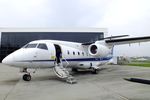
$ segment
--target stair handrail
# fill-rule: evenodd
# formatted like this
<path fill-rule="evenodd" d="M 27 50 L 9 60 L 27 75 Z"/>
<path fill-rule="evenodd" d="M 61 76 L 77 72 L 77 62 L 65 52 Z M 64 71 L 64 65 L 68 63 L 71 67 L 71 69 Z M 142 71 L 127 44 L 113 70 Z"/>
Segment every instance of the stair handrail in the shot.
<path fill-rule="evenodd" d="M 65 67 L 66 67 L 70 64 L 69 63 L 64 56 L 63 58 L 67 64 Z"/>

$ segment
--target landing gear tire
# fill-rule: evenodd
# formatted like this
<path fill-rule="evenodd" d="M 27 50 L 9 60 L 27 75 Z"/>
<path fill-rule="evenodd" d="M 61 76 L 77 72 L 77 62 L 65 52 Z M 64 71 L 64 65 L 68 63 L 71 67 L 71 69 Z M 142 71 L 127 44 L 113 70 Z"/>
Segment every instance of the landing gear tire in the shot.
<path fill-rule="evenodd" d="M 99 72 L 99 70 L 97 69 L 93 69 L 92 74 L 98 74 Z"/>
<path fill-rule="evenodd" d="M 78 72 L 78 69 L 76 68 L 72 68 L 72 72 Z"/>
<path fill-rule="evenodd" d="M 23 80 L 26 81 L 30 81 L 31 79 L 31 75 L 29 74 L 24 74 L 23 76 Z"/>

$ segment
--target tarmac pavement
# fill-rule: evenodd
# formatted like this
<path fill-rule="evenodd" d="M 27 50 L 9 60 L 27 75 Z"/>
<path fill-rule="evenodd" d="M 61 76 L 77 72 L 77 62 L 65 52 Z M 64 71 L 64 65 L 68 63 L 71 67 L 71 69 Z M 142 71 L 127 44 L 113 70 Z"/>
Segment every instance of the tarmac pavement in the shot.
<path fill-rule="evenodd" d="M 150 85 L 132 82 L 124 80 L 124 78 L 137 78 L 150 79 L 150 68 L 142 67 L 125 66 L 113 65 L 109 65 L 103 66 L 103 69 L 99 72 L 100 73 L 95 75 L 88 71 L 83 71 L 76 73 L 72 73 L 73 75 L 77 80 L 77 84 L 69 84 L 64 81 L 59 79 L 54 73 L 51 69 L 47 69 L 39 70 L 34 74 L 30 74 L 32 75 L 32 79 L 30 82 L 26 82 L 22 80 L 22 74 L 19 73 L 19 69 L 7 66 L 7 65 L 0 64 L 0 100 L 150 100 Z"/>

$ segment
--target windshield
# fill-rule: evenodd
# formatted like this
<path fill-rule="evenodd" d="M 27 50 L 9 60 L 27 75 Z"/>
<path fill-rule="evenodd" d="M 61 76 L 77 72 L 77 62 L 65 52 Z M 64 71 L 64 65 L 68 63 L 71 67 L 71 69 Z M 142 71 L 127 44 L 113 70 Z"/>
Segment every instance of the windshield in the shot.
<path fill-rule="evenodd" d="M 23 47 L 25 48 L 36 48 L 37 44 L 28 44 Z"/>
<path fill-rule="evenodd" d="M 40 43 L 37 48 L 42 49 L 48 50 L 47 46 L 45 45 L 47 44 L 41 43 Z"/>

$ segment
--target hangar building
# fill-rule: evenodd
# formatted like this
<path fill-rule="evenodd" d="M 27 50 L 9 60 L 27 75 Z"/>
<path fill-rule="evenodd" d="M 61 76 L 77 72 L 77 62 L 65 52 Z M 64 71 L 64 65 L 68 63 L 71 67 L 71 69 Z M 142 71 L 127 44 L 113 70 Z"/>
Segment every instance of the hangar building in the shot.
<path fill-rule="evenodd" d="M 77 42 L 81 42 L 81 43 L 94 41 L 99 39 L 103 38 L 105 33 L 107 33 L 107 29 L 103 28 L 76 28 L 72 29 L 64 28 L 54 29 L 50 28 L 0 28 L 0 61 L 6 56 L 12 52 L 18 49 L 29 42 L 33 41 L 34 40 L 48 39 L 57 40 L 61 40 Z"/>

